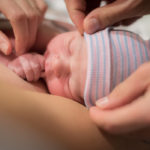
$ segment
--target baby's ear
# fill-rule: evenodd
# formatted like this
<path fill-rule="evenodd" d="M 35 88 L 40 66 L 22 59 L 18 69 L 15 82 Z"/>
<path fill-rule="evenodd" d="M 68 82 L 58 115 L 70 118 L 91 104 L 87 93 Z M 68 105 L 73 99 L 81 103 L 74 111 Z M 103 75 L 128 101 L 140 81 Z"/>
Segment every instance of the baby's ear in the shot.
<path fill-rule="evenodd" d="M 8 37 L 1 31 L 0 32 L 0 51 L 6 55 L 7 55 L 11 54 L 12 50 L 12 46 L 10 41 Z"/>

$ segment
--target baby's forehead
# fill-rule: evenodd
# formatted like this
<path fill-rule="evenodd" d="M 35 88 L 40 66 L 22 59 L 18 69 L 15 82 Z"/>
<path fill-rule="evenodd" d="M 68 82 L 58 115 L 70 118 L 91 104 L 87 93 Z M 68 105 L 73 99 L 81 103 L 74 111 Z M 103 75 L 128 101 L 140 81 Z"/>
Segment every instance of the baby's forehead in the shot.
<path fill-rule="evenodd" d="M 51 54 L 59 54 L 60 52 L 67 51 L 67 50 L 69 47 L 69 42 L 72 38 L 76 36 L 77 31 L 73 31 L 75 32 L 68 32 L 60 34 L 55 37 L 48 43 L 47 48 L 44 55 L 46 57 Z"/>
<path fill-rule="evenodd" d="M 63 40 L 63 36 L 61 34 L 55 37 L 51 40 L 49 42 L 46 49 L 44 56 L 46 57 L 50 55 L 51 54 L 56 53 L 57 50 L 58 52 L 59 46 L 60 44 L 61 46 L 61 41 Z"/>

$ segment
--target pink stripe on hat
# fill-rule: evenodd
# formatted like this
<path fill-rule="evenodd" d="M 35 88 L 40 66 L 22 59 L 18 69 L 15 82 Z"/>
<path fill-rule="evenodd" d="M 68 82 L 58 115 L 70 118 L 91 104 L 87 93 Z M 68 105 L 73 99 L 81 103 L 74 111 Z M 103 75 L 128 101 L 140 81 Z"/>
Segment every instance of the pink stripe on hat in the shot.
<path fill-rule="evenodd" d="M 105 29 L 107 30 L 100 31 L 92 35 L 90 35 L 85 33 L 84 35 L 87 43 L 88 59 L 88 65 L 87 74 L 84 93 L 84 100 L 87 107 L 91 107 L 91 106 L 95 105 L 96 100 L 105 96 L 108 95 L 115 86 L 124 80 L 142 64 L 150 59 L 150 41 L 144 41 L 137 35 L 133 33 L 125 31 L 116 31 L 112 29 Z"/>
<path fill-rule="evenodd" d="M 108 94 L 110 91 L 110 49 L 109 45 L 108 31 L 107 30 L 103 30 L 105 31 L 94 33 L 96 34 L 90 35 L 89 35 L 85 33 L 85 38 L 87 42 L 88 48 L 87 47 L 88 55 L 88 65 L 86 82 L 84 94 L 84 98 L 86 106 L 91 107 L 89 106 L 95 105 L 95 100 Z"/>

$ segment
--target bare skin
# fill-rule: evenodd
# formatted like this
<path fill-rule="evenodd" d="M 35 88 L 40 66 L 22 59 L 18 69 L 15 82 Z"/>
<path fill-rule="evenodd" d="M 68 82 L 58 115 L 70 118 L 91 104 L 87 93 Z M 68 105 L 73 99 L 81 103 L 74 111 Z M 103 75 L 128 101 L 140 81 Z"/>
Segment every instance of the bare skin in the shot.
<path fill-rule="evenodd" d="M 13 55 L 9 56 L 0 55 L 0 63 L 4 64 L 22 78 L 30 82 L 35 83 L 41 78 L 45 80 L 48 87 L 50 93 L 56 95 L 62 96 L 73 99 L 83 104 L 84 103 L 83 98 L 84 88 L 86 75 L 87 61 L 86 49 L 86 45 L 84 37 L 80 35 L 77 31 L 68 32 L 61 34 L 57 35 L 59 31 L 52 30 L 49 28 L 47 29 L 50 36 L 44 35 L 43 28 L 38 33 L 38 39 L 37 43 L 42 42 L 38 48 L 45 44 L 43 41 L 48 41 L 47 38 L 52 39 L 48 42 L 45 54 L 40 55 L 40 54 L 33 52 L 27 53 L 17 57 Z M 45 51 L 42 47 L 43 53 Z M 43 36 L 40 36 L 42 32 Z M 13 46 L 13 41 L 12 44 Z M 35 52 L 34 48 L 33 49 Z"/>
<path fill-rule="evenodd" d="M 37 52 L 42 53 L 44 53 L 46 48 L 46 47 L 51 39 L 55 36 L 65 31 L 72 30 L 75 28 L 71 26 L 71 25 L 59 22 L 44 20 L 39 29 L 38 32 L 36 39 L 36 43 L 33 45 L 32 49 Z M 3 44 L 10 48 L 10 47 L 14 49 L 14 36 L 12 32 L 12 29 L 10 25 L 7 20 L 1 20 L 0 19 L 1 23 L 0 27 L 3 32 L 0 33 L 1 38 L 0 39 L 0 45 L 4 45 Z M 10 62 L 16 58 L 16 55 L 14 54 L 10 54 L 12 55 L 6 56 L 4 55 L 0 52 L 0 61 L 3 65 L 8 66 L 9 62 Z M 47 92 L 47 89 L 43 81 L 39 80 L 41 81 L 33 82 L 32 81 L 33 86 L 36 86 L 37 85 L 43 88 L 44 89 L 38 88 L 37 89 L 38 91 Z M 22 86 L 23 89 L 25 87 L 26 90 L 26 86 Z M 1 49 L 0 47 L 0 51 L 1 51 L 4 51 Z M 15 84 L 15 79 L 13 83 Z M 4 32 L 5 34 L 5 35 L 3 34 Z M 9 75 L 8 78 L 9 80 Z M 44 63 L 43 61 L 42 63 Z M 26 83 L 25 85 L 27 85 Z M 25 84 L 25 81 L 24 82 Z"/>
<path fill-rule="evenodd" d="M 84 37 L 80 35 L 77 31 L 73 31 L 75 32 L 69 32 L 61 34 L 60 34 L 52 39 L 49 43 L 46 50 L 45 54 L 42 55 L 34 52 L 27 53 L 17 57 L 18 58 L 13 58 L 9 62 L 8 58 L 1 55 L 0 56 L 1 57 L 0 62 L 4 64 L 22 78 L 25 79 L 30 82 L 32 81 L 35 82 L 42 78 L 44 79 L 48 87 L 50 93 L 56 95 L 62 96 L 73 99 L 83 104 L 84 102 L 83 98 L 86 75 L 87 65 L 87 56 L 86 43 Z"/>
<path fill-rule="evenodd" d="M 105 5 L 107 6 L 99 7 L 102 0 L 92 0 L 94 1 L 88 0 L 65 0 L 68 11 L 73 22 L 81 33 L 86 32 L 90 34 L 103 29 L 114 24 L 119 22 L 122 21 L 126 24 L 133 21 L 133 18 L 141 17 L 142 16 L 150 13 L 150 1 L 148 0 L 104 0 L 109 4 Z"/>
<path fill-rule="evenodd" d="M 125 136 L 114 136 L 102 132 L 97 128 L 95 124 L 93 124 L 88 115 L 88 110 L 84 106 L 80 104 L 65 98 L 54 96 L 47 94 L 41 94 L 47 91 L 42 87 L 40 87 L 27 82 L 20 78 L 14 73 L 3 65 L 0 65 L 0 87 L 1 91 L 0 98 L 0 106 L 2 114 L 6 114 L 13 118 L 15 118 L 19 121 L 29 125 L 31 128 L 35 128 L 38 132 L 42 132 L 44 136 L 48 138 L 48 139 L 53 138 L 59 143 L 69 150 L 72 149 L 77 149 L 81 150 L 86 149 L 92 149 L 97 150 L 101 149 L 110 150 L 121 150 L 125 149 L 149 150 L 150 146 L 142 142 L 137 139 L 131 139 Z M 38 43 L 40 47 L 44 47 L 44 45 Z"/>
<path fill-rule="evenodd" d="M 132 150 L 134 149 L 139 150 L 149 150 L 150 146 L 142 142 L 137 139 L 132 139 L 124 136 L 114 136 L 105 133 L 99 130 L 97 126 L 91 121 L 88 114 L 88 110 L 82 105 L 78 103 L 68 99 L 61 97 L 51 95 L 47 94 L 37 93 L 38 90 L 29 83 L 21 79 L 14 73 L 4 66 L 0 64 L 0 87 L 1 91 L 0 98 L 0 113 L 3 117 L 6 115 L 32 128 L 38 132 L 42 137 L 48 140 L 51 139 L 55 140 L 59 144 L 65 149 L 70 150 L 77 150 L 75 149 L 84 150 L 84 149 L 88 150 L 92 149 L 97 150 L 101 149 L 108 150 L 127 150 L 125 149 Z M 21 88 L 23 85 L 26 89 Z M 5 75 L 8 74 L 9 78 Z"/>

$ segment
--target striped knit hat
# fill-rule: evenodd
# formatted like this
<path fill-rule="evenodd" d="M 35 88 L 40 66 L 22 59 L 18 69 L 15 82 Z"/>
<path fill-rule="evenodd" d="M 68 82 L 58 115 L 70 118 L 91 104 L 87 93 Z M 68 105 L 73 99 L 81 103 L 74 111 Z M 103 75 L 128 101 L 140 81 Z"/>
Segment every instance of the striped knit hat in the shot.
<path fill-rule="evenodd" d="M 96 100 L 105 96 L 109 94 L 114 87 L 122 81 L 124 80 L 143 63 L 149 60 L 150 60 L 150 41 L 144 41 L 137 35 L 133 33 L 125 31 L 116 31 L 112 29 L 105 29 L 107 30 L 100 31 L 92 35 L 86 34 L 87 33 L 84 34 L 86 41 L 87 45 L 88 57 L 88 65 L 87 74 L 84 93 L 84 100 L 87 107 L 91 107 L 91 106 L 95 105 Z"/>

